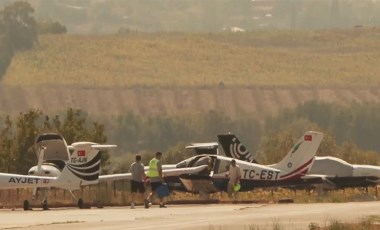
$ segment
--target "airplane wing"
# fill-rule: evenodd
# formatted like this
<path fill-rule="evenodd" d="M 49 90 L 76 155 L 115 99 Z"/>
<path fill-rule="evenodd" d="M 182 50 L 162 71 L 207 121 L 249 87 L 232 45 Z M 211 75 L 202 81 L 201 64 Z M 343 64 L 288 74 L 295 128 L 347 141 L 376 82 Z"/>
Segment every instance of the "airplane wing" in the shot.
<path fill-rule="evenodd" d="M 13 174 L 5 173 L 0 173 L 0 188 L 3 189 L 25 188 L 46 187 L 50 187 L 53 182 L 57 180 L 57 177 L 32 176 L 30 175 Z"/>
<path fill-rule="evenodd" d="M 203 170 L 208 167 L 207 165 L 203 165 L 201 166 L 185 168 L 167 169 L 163 169 L 163 171 L 162 171 L 164 176 L 178 176 L 184 174 L 190 174 L 199 172 Z M 132 177 L 131 173 L 120 173 L 122 174 L 117 174 L 103 175 L 99 176 L 99 182 L 109 181 L 124 180 L 130 180 Z"/>
<path fill-rule="evenodd" d="M 216 142 L 210 142 L 208 143 L 192 143 L 192 144 L 185 147 L 185 148 L 189 149 L 194 148 L 206 148 L 210 149 L 213 148 L 218 147 L 218 143 Z"/>
<path fill-rule="evenodd" d="M 305 179 L 305 180 L 309 179 L 322 178 L 331 178 L 336 177 L 331 175 L 317 174 L 307 174 L 303 176 L 302 175 L 301 179 Z"/>
<path fill-rule="evenodd" d="M 209 142 L 207 143 L 192 143 L 192 144 L 185 147 L 187 149 L 193 149 L 197 155 L 205 154 L 218 155 L 218 143 L 216 142 Z"/>
<path fill-rule="evenodd" d="M 111 148 L 115 148 L 118 146 L 116 145 L 107 145 L 95 144 L 90 146 L 93 148 L 98 149 L 99 149 L 99 150 Z"/>
<path fill-rule="evenodd" d="M 66 147 L 70 150 L 74 150 L 76 146 L 82 146 L 84 144 L 91 144 L 91 148 L 98 149 L 98 150 L 102 150 L 106 149 L 113 148 L 117 147 L 117 145 L 112 145 L 100 144 L 89 142 L 76 142 Z"/>
<path fill-rule="evenodd" d="M 163 165 L 162 166 L 162 170 L 175 169 L 177 168 L 177 165 L 175 164 L 165 164 Z M 144 170 L 147 171 L 149 168 L 149 166 L 144 166 Z"/>
<path fill-rule="evenodd" d="M 313 186 L 317 187 L 321 186 L 324 190 L 325 189 L 329 190 L 337 188 L 337 185 L 330 179 L 336 178 L 336 176 L 334 175 L 315 174 L 314 174 L 308 174 L 306 175 L 301 177 L 301 179 Z"/>

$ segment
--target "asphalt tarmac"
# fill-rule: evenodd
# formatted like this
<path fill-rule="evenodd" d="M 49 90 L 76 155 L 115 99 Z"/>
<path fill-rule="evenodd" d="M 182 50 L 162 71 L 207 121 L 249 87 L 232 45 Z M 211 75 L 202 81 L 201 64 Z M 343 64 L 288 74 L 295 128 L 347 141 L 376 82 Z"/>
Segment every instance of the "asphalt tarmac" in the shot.
<path fill-rule="evenodd" d="M 309 223 L 316 223 L 320 226 L 328 225 L 329 221 L 336 220 L 344 222 L 358 222 L 362 218 L 373 215 L 380 216 L 380 202 L 330 203 L 298 204 L 230 204 L 195 205 L 168 205 L 167 209 L 154 206 L 148 209 L 138 206 L 134 209 L 127 207 L 112 207 L 84 209 L 66 208 L 58 208 L 45 211 L 38 209 L 31 211 L 0 209 L 0 229 L 23 229 L 38 230 L 50 229 L 61 230 L 73 229 L 77 230 L 90 229 L 107 229 L 111 230 L 120 229 L 163 229 L 167 230 L 182 229 L 203 229 L 207 230 L 216 229 L 274 229 L 275 226 L 279 226 L 283 229 L 308 229 Z"/>

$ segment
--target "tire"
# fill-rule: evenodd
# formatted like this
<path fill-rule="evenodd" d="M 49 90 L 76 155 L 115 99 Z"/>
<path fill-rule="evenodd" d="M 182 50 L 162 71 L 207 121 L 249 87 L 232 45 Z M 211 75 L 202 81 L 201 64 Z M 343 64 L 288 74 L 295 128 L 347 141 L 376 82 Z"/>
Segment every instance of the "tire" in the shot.
<path fill-rule="evenodd" d="M 44 210 L 49 210 L 47 201 L 44 201 L 42 204 L 43 211 Z"/>
<path fill-rule="evenodd" d="M 25 211 L 30 210 L 30 205 L 28 200 L 24 200 L 23 205 L 24 212 Z"/>
<path fill-rule="evenodd" d="M 84 207 L 84 203 L 82 198 L 81 197 L 78 201 L 78 207 L 79 209 L 83 209 Z"/>

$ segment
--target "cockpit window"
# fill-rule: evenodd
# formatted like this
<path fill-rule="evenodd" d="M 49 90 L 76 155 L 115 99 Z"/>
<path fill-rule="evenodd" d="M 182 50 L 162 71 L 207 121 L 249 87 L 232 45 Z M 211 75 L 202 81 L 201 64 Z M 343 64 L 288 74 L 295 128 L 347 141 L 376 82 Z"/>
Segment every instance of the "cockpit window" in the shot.
<path fill-rule="evenodd" d="M 177 162 L 176 168 L 186 168 L 187 164 L 188 163 L 184 160 L 185 161 L 182 161 L 178 163 Z"/>
<path fill-rule="evenodd" d="M 217 159 L 217 161 L 214 171 L 214 173 L 221 173 L 228 172 L 229 170 L 230 162 L 226 160 L 221 159 Z"/>

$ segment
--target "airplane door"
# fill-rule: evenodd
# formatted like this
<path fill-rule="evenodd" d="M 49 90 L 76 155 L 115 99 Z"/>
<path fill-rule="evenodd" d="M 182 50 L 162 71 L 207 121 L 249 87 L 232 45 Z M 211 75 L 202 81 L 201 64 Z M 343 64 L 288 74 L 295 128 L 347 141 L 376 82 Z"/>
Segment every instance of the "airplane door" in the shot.
<path fill-rule="evenodd" d="M 225 160 L 220 159 L 216 159 L 214 170 L 214 174 L 226 173 L 230 170 L 229 169 L 230 162 Z"/>

